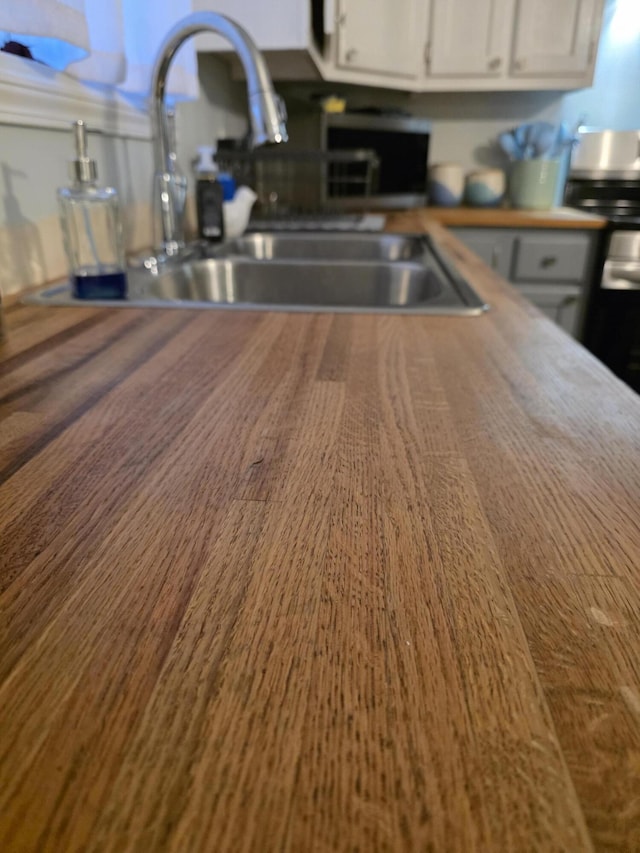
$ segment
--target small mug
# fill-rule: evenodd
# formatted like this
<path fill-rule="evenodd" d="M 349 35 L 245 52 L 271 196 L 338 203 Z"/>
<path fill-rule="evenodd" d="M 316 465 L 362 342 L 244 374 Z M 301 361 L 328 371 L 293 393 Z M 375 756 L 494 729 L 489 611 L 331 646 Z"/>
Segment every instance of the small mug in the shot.
<path fill-rule="evenodd" d="M 455 207 L 461 203 L 464 191 L 464 174 L 463 167 L 456 163 L 442 163 L 431 166 L 429 173 L 429 199 L 432 204 L 445 207 Z"/>
<path fill-rule="evenodd" d="M 471 207 L 496 207 L 502 200 L 506 190 L 506 177 L 503 170 L 495 168 L 488 168 L 474 171 L 469 173 L 466 178 L 465 189 L 465 200 Z"/>

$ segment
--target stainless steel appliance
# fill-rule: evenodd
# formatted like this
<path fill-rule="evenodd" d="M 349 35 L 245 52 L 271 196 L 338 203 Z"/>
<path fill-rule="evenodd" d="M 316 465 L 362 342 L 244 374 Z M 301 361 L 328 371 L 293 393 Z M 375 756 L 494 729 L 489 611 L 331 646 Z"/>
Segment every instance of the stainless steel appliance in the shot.
<path fill-rule="evenodd" d="M 292 105 L 288 123 L 290 145 L 298 148 L 319 149 L 329 155 L 333 152 L 360 151 L 372 152 L 377 162 L 374 191 L 368 198 L 360 185 L 346 186 L 333 180 L 331 170 L 326 174 L 322 192 L 333 208 L 352 210 L 377 208 L 382 209 L 416 207 L 426 204 L 428 158 L 431 128 L 429 121 L 401 114 L 383 114 L 363 112 L 326 113 L 317 109 L 299 111 Z"/>
<path fill-rule="evenodd" d="M 617 375 L 640 394 L 640 131 L 580 130 L 580 140 L 573 156 L 565 193 L 565 201 L 567 205 L 604 216 L 608 221 L 597 265 L 597 271 L 588 300 L 583 343 Z"/>

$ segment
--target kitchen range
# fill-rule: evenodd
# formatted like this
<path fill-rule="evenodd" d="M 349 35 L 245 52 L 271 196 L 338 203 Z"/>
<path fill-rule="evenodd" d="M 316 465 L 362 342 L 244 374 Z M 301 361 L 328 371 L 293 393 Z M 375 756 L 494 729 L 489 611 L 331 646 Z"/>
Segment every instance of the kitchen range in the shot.
<path fill-rule="evenodd" d="M 565 201 L 570 206 L 605 217 L 608 221 L 587 309 L 583 340 L 586 346 L 616 374 L 640 393 L 640 131 L 585 130 L 580 131 L 580 141 L 573 155 L 571 169 L 565 192 Z"/>

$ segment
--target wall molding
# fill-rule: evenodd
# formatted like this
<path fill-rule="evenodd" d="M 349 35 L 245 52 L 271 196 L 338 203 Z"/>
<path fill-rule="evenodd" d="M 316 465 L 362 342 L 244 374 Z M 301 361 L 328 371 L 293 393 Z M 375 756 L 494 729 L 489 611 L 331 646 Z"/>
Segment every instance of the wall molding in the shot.
<path fill-rule="evenodd" d="M 91 129 L 113 136 L 141 139 L 151 139 L 151 126 L 148 114 L 135 108 L 117 93 L 109 93 L 82 83 L 67 75 L 36 62 L 9 54 L 0 52 L 0 124 L 59 129 L 67 129 L 72 121 L 82 117 Z"/>

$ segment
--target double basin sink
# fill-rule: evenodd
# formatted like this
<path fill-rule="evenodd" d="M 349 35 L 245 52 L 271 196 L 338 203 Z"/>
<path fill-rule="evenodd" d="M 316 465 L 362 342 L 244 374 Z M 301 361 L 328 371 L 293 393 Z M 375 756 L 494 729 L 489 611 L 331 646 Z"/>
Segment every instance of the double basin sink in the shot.
<path fill-rule="evenodd" d="M 219 245 L 193 243 L 180 261 L 143 265 L 128 271 L 128 296 L 126 300 L 100 301 L 74 299 L 69 283 L 48 288 L 31 297 L 29 301 L 52 305 L 89 304 L 116 306 L 139 306 L 304 311 L 354 311 L 404 313 L 474 315 L 482 313 L 487 307 L 444 254 L 426 235 L 308 232 L 262 232 L 248 235 Z"/>

